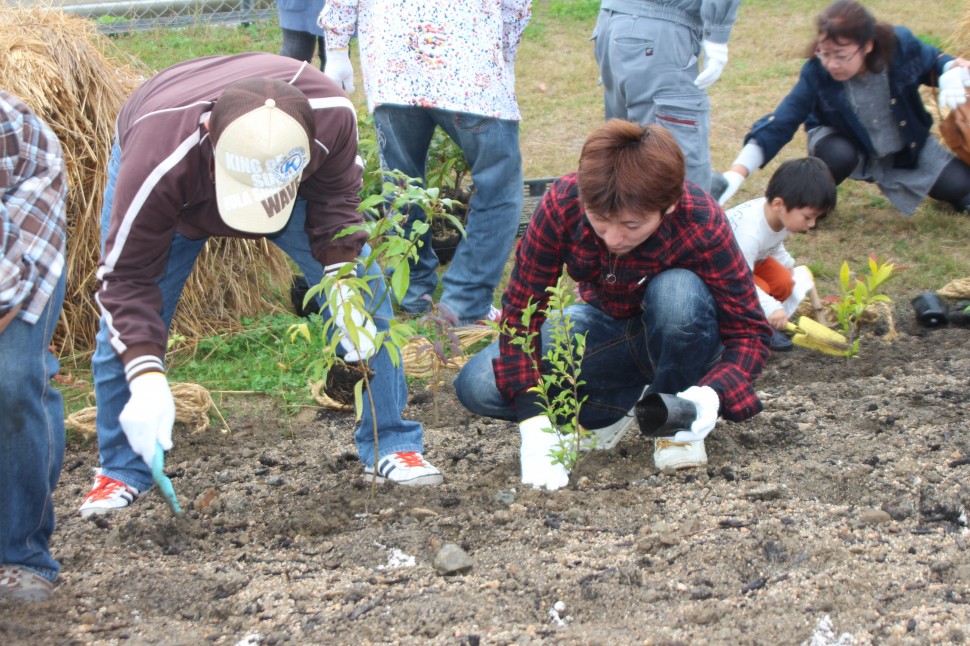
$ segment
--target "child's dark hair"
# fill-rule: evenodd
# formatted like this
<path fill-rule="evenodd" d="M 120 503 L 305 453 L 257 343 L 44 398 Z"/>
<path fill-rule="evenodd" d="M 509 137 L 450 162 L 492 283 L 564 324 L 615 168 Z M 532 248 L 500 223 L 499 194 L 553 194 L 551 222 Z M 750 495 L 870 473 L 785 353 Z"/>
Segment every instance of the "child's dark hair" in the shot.
<path fill-rule="evenodd" d="M 836 186 L 829 168 L 821 159 L 814 157 L 806 157 L 787 161 L 781 164 L 771 177 L 766 190 L 766 196 L 769 202 L 778 197 L 784 202 L 786 209 L 805 208 L 819 209 L 821 217 L 835 209 L 837 199 Z"/>

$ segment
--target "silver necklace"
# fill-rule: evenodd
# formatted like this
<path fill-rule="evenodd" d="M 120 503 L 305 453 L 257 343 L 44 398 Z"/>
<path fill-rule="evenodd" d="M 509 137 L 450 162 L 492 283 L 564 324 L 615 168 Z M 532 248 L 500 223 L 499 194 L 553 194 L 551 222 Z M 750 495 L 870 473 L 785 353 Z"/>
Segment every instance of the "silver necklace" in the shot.
<path fill-rule="evenodd" d="M 618 256 L 612 253 L 609 253 L 608 258 L 608 272 L 605 277 L 606 283 L 611 284 L 616 283 L 617 278 L 615 272 L 618 259 Z"/>

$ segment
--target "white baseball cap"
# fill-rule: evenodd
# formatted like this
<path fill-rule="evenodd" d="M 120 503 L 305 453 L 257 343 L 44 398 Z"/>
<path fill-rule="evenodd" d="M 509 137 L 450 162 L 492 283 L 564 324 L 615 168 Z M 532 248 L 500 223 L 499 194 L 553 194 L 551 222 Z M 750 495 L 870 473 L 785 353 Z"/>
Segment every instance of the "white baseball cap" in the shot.
<path fill-rule="evenodd" d="M 214 178 L 219 215 L 227 225 L 242 232 L 258 234 L 271 234 L 282 230 L 290 218 L 303 172 L 310 160 L 310 144 L 315 134 L 315 123 L 308 99 L 298 88 L 285 82 L 265 77 L 256 77 L 235 82 L 226 87 L 211 111 L 209 129 L 215 152 L 215 171 Z"/>

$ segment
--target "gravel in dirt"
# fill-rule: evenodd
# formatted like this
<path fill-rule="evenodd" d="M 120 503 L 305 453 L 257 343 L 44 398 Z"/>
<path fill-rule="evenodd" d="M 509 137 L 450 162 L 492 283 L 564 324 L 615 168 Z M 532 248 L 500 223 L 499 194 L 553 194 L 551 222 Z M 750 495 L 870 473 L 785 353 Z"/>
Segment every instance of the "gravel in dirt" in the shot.
<path fill-rule="evenodd" d="M 550 493 L 521 488 L 515 425 L 466 415 L 446 382 L 434 400 L 409 407 L 407 414 L 426 422 L 426 456 L 445 473 L 445 484 L 432 488 L 371 487 L 353 451 L 351 416 L 331 411 L 309 411 L 286 420 L 267 402 L 249 399 L 222 403 L 233 433 L 177 431 L 168 471 L 187 513 L 177 521 L 157 492 L 148 492 L 128 510 L 83 521 L 76 509 L 91 484 L 98 454 L 93 442 L 69 447 L 55 500 L 58 524 L 52 547 L 64 570 L 50 602 L 0 606 L 0 642 L 7 644 L 669 644 L 962 644 L 970 640 L 970 565 L 966 508 L 970 502 L 970 329 L 919 329 L 906 305 L 897 310 L 898 339 L 865 338 L 860 358 L 849 361 L 798 348 L 772 357 L 757 385 L 766 411 L 744 424 L 721 422 L 708 440 L 708 468 L 667 475 L 655 471 L 650 443 L 633 431 L 612 450 L 592 452 L 574 471 L 568 489 Z"/>

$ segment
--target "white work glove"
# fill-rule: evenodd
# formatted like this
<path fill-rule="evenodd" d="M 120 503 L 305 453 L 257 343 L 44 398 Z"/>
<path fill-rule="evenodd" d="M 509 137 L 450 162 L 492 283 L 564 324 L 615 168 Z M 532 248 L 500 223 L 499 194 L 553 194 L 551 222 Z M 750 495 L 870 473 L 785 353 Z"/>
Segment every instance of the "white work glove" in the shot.
<path fill-rule="evenodd" d="M 343 87 L 348 94 L 353 93 L 355 89 L 354 82 L 354 70 L 349 55 L 349 48 L 328 50 L 327 49 L 324 73 Z"/>
<path fill-rule="evenodd" d="M 136 376 L 129 384 L 130 398 L 119 416 L 119 422 L 131 447 L 144 461 L 151 468 L 154 455 L 158 444 L 166 451 L 172 448 L 172 430 L 175 420 L 175 403 L 165 374 L 158 372 L 147 372 Z"/>
<path fill-rule="evenodd" d="M 340 336 L 340 345 L 346 351 L 343 359 L 347 362 L 368 361 L 376 352 L 375 341 L 377 333 L 376 326 L 371 315 L 359 307 L 360 301 L 354 289 L 342 281 L 338 281 L 333 287 L 330 300 L 335 306 L 331 312 Z M 349 263 L 336 263 L 325 267 L 325 275 L 332 275 L 338 273 L 341 267 Z M 352 322 L 357 331 L 357 340 L 359 345 L 355 345 L 353 338 L 348 329 L 346 318 L 348 311 Z"/>
<path fill-rule="evenodd" d="M 554 429 L 550 419 L 543 414 L 528 419 L 520 423 L 519 428 L 521 440 L 520 453 L 521 480 L 523 484 L 530 485 L 535 489 L 545 488 L 550 491 L 558 490 L 568 485 L 569 473 L 563 465 L 557 463 L 553 465 L 550 453 L 559 446 L 562 437 L 558 431 L 548 432 L 547 429 Z"/>
<path fill-rule="evenodd" d="M 689 431 L 679 431 L 674 437 L 674 441 L 681 442 L 694 442 L 703 440 L 715 426 L 720 406 L 720 401 L 716 392 L 708 386 L 693 386 L 677 394 L 677 396 L 694 403 L 697 413 L 696 418 Z"/>
<path fill-rule="evenodd" d="M 959 105 L 965 103 L 967 99 L 965 86 L 970 85 L 970 73 L 965 67 L 954 66 L 939 77 L 939 88 L 940 90 L 938 99 L 940 107 L 946 107 L 950 109 L 955 109 Z"/>
<path fill-rule="evenodd" d="M 706 89 L 715 83 L 721 74 L 728 60 L 728 49 L 727 44 L 720 43 L 716 43 L 703 39 L 702 44 L 704 54 L 703 61 L 703 68 L 695 80 L 694 85 L 700 89 Z"/>
<path fill-rule="evenodd" d="M 727 182 L 727 186 L 721 195 L 718 199 L 718 203 L 722 206 L 728 202 L 734 195 L 745 180 L 745 176 L 733 170 L 729 170 L 723 173 L 723 177 Z"/>

